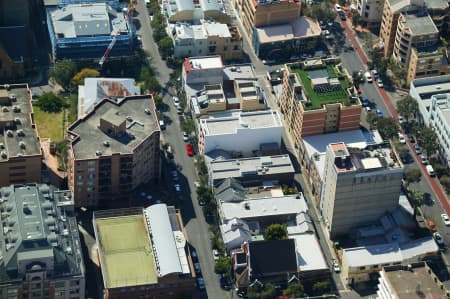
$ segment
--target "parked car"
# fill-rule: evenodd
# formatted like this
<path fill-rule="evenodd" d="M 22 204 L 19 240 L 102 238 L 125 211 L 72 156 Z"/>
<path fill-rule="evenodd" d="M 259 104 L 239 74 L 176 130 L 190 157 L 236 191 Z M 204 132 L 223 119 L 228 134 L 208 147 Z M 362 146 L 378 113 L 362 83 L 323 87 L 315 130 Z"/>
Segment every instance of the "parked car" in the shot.
<path fill-rule="evenodd" d="M 428 221 L 428 225 L 429 229 L 433 232 L 436 232 L 437 230 L 435 223 L 431 220 Z M 442 215 L 444 215 L 443 213 Z"/>
<path fill-rule="evenodd" d="M 174 184 L 174 187 L 176 192 L 180 192 L 181 190 L 180 184 Z"/>
<path fill-rule="evenodd" d="M 450 226 L 450 220 L 449 216 L 445 213 L 443 213 L 442 215 L 441 213 L 441 217 L 443 221 L 446 226 Z"/>
<path fill-rule="evenodd" d="M 193 156 L 193 148 L 191 144 L 186 144 L 186 154 L 189 156 Z"/>
<path fill-rule="evenodd" d="M 412 133 L 408 133 L 408 139 L 409 139 L 411 143 L 415 143 L 415 139 L 413 134 Z"/>
<path fill-rule="evenodd" d="M 177 108 L 177 113 L 178 115 L 182 115 L 183 114 L 183 110 L 179 105 Z"/>
<path fill-rule="evenodd" d="M 189 137 L 187 133 L 183 131 L 182 134 L 183 132 L 183 141 L 187 142 L 189 139 Z"/>
<path fill-rule="evenodd" d="M 161 129 L 161 130 L 165 130 L 166 128 L 166 126 L 164 120 L 159 120 L 159 125 Z"/>
<path fill-rule="evenodd" d="M 341 6 L 337 3 L 335 5 L 335 9 L 337 12 L 341 12 L 342 10 Z"/>
<path fill-rule="evenodd" d="M 205 290 L 205 286 L 204 279 L 202 277 L 198 277 L 197 280 L 198 289 L 201 290 Z"/>
<path fill-rule="evenodd" d="M 194 264 L 195 273 L 198 274 L 202 273 L 201 272 L 201 270 L 200 263 L 196 262 Z"/>
<path fill-rule="evenodd" d="M 434 232 L 433 235 L 433 237 L 436 242 L 439 246 L 443 246 L 444 245 L 444 241 L 442 237 L 439 232 Z"/>
<path fill-rule="evenodd" d="M 414 147 L 416 154 L 420 155 L 421 153 L 421 149 L 419 145 L 418 144 L 414 144 Z"/>
<path fill-rule="evenodd" d="M 179 98 L 175 96 L 172 97 L 174 106 L 177 107 L 179 106 Z"/>
<path fill-rule="evenodd" d="M 212 254 L 213 252 L 213 258 L 215 261 L 219 259 L 220 255 L 217 249 L 213 249 Z"/>
<path fill-rule="evenodd" d="M 419 156 L 420 160 L 423 165 L 429 164 L 428 163 L 426 157 L 422 154 L 420 155 Z"/>
<path fill-rule="evenodd" d="M 382 118 L 383 116 L 383 114 L 381 110 L 377 108 L 376 110 L 376 114 L 378 118 L 379 117 Z"/>
<path fill-rule="evenodd" d="M 430 175 L 432 177 L 436 176 L 435 175 L 435 173 L 432 165 L 426 165 L 426 170 L 429 176 Z"/>
<path fill-rule="evenodd" d="M 341 271 L 339 263 L 335 260 L 333 260 L 333 269 L 335 273 L 339 273 Z"/>
<path fill-rule="evenodd" d="M 376 69 L 372 69 L 374 70 L 371 70 L 371 72 L 375 79 L 378 79 L 379 78 L 379 74 Z"/>
<path fill-rule="evenodd" d="M 365 106 L 365 108 L 367 112 L 367 113 L 371 112 L 371 108 L 367 106 L 366 108 Z"/>
<path fill-rule="evenodd" d="M 377 85 L 381 88 L 385 87 L 384 86 L 383 81 L 382 80 L 378 78 L 377 81 Z"/>
<path fill-rule="evenodd" d="M 356 89 L 358 94 L 361 94 L 362 92 L 361 88 L 358 86 Z"/>
<path fill-rule="evenodd" d="M 362 106 L 365 107 L 371 106 L 370 105 L 370 103 L 368 99 L 366 98 L 362 98 L 361 103 L 362 101 Z"/>
<path fill-rule="evenodd" d="M 191 254 L 192 258 L 195 258 L 193 259 L 197 258 L 197 254 L 195 250 L 191 250 Z"/>
<path fill-rule="evenodd" d="M 403 117 L 400 115 L 398 115 L 398 118 L 399 124 L 402 124 L 404 121 Z"/>
<path fill-rule="evenodd" d="M 372 77 L 370 73 L 371 72 L 365 72 L 364 75 L 365 78 L 368 83 L 372 83 Z"/>
<path fill-rule="evenodd" d="M 344 21 L 346 20 L 346 16 L 344 12 L 343 11 L 339 11 L 338 13 L 341 20 Z"/>
<path fill-rule="evenodd" d="M 398 135 L 398 139 L 401 144 L 406 144 L 406 141 L 402 133 L 399 132 Z"/>

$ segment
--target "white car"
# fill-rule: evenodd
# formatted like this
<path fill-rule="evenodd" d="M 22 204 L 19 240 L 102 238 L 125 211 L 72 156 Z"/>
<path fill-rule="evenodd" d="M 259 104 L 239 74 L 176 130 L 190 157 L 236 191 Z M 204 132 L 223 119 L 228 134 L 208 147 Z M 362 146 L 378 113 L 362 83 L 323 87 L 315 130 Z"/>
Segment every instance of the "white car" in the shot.
<path fill-rule="evenodd" d="M 175 96 L 172 97 L 174 106 L 177 107 L 179 106 L 179 98 Z"/>
<path fill-rule="evenodd" d="M 214 249 L 213 249 L 212 253 L 213 251 L 213 258 L 216 262 L 218 260 L 220 256 L 218 250 Z"/>
<path fill-rule="evenodd" d="M 382 80 L 381 79 L 377 79 L 377 85 L 381 88 L 383 88 L 384 85 Z"/>
<path fill-rule="evenodd" d="M 435 232 L 434 234 L 433 232 L 433 237 L 438 245 L 440 246 L 444 245 L 444 241 L 442 237 L 439 232 Z"/>
<path fill-rule="evenodd" d="M 400 115 L 398 115 L 398 120 L 401 125 L 404 121 L 403 117 Z"/>
<path fill-rule="evenodd" d="M 185 132 L 183 132 L 183 141 L 187 142 L 189 139 L 189 137 L 187 133 Z"/>
<path fill-rule="evenodd" d="M 419 157 L 421 161 L 421 162 L 423 165 L 427 165 L 427 161 L 425 156 L 424 156 L 422 153 Z"/>
<path fill-rule="evenodd" d="M 378 79 L 379 75 L 376 69 L 372 69 L 374 70 L 371 70 L 371 72 L 376 79 Z"/>
<path fill-rule="evenodd" d="M 365 106 L 365 108 L 367 112 L 367 113 L 371 112 L 371 108 L 367 106 L 366 108 Z"/>
<path fill-rule="evenodd" d="M 334 260 L 333 263 L 333 269 L 335 273 L 339 273 L 341 271 L 340 266 L 336 260 Z"/>
<path fill-rule="evenodd" d="M 341 6 L 337 3 L 335 5 L 335 9 L 337 12 L 342 11 L 342 10 Z"/>
<path fill-rule="evenodd" d="M 368 83 L 372 83 L 372 77 L 370 72 L 365 72 L 364 75 L 365 78 Z"/>
<path fill-rule="evenodd" d="M 406 140 L 403 135 L 404 134 L 398 133 L 398 139 L 401 144 L 406 144 Z"/>
<path fill-rule="evenodd" d="M 180 192 L 181 190 L 180 185 L 178 184 L 174 184 L 174 189 L 175 187 L 176 192 Z"/>
<path fill-rule="evenodd" d="M 443 213 L 442 215 L 441 213 L 441 218 L 442 218 L 444 223 L 446 226 L 450 226 L 450 220 L 449 216 L 445 213 Z"/>

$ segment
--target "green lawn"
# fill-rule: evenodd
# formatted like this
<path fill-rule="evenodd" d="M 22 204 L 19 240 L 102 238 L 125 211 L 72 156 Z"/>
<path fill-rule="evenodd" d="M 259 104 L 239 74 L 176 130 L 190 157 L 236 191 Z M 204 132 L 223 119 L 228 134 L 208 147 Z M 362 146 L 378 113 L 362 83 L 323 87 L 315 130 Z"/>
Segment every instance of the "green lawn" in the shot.
<path fill-rule="evenodd" d="M 308 75 L 308 71 L 298 69 L 293 70 L 299 75 L 305 91 L 309 98 L 311 102 L 311 106 L 304 106 L 308 110 L 321 108 L 320 107 L 324 104 L 336 103 L 340 102 L 346 104 L 348 104 L 349 101 L 345 92 L 345 89 L 348 87 L 348 83 L 345 79 L 339 80 L 342 88 L 341 90 L 337 91 L 322 93 L 316 93 L 311 86 L 310 78 L 309 80 Z M 327 66 L 327 71 L 331 79 L 337 77 L 337 76 L 332 66 Z"/>
<path fill-rule="evenodd" d="M 42 111 L 37 105 L 33 106 L 34 116 L 34 120 L 36 124 L 40 138 L 49 138 L 53 141 L 58 142 L 64 140 L 64 133 L 63 116 L 64 112 L 54 113 L 49 113 Z"/>

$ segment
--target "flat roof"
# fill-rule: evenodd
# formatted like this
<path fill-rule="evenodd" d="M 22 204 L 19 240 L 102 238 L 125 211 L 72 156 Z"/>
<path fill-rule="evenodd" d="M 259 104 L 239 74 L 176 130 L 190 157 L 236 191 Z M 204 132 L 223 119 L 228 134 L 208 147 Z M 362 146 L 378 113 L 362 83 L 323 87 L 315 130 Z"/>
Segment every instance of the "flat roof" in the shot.
<path fill-rule="evenodd" d="M 429 9 L 446 9 L 450 6 L 449 5 L 448 1 L 444 0 L 425 0 L 425 4 L 428 10 Z"/>
<path fill-rule="evenodd" d="M 222 117 L 217 117 L 206 119 L 200 119 L 200 125 L 205 136 L 232 134 L 237 134 L 239 130 L 257 129 L 277 127 L 281 127 L 282 124 L 279 112 L 276 110 L 263 110 L 265 111 L 244 112 L 240 112 L 238 116 Z"/>
<path fill-rule="evenodd" d="M 203 25 L 208 36 L 216 36 L 224 38 L 231 38 L 231 34 L 228 25 L 226 24 L 211 22 L 204 22 Z"/>
<path fill-rule="evenodd" d="M 159 127 L 152 96 L 147 95 L 139 96 L 128 97 L 117 103 L 109 99 L 105 99 L 95 106 L 95 108 L 83 118 L 78 120 L 68 128 L 68 131 L 79 138 L 72 138 L 72 146 L 75 159 L 92 159 L 98 156 L 96 152 L 100 151 L 103 156 L 118 153 L 124 154 L 133 153 L 135 147 L 148 138 L 156 131 L 159 131 Z M 115 137 L 100 130 L 100 120 L 106 116 L 106 115 L 116 115 L 115 120 L 118 121 L 122 120 L 126 122 L 126 133 L 119 137 Z M 105 141 L 109 142 L 108 146 L 103 145 Z"/>
<path fill-rule="evenodd" d="M 258 35 L 259 43 L 265 43 L 278 42 L 295 39 L 302 39 L 306 38 L 317 37 L 321 35 L 321 29 L 319 23 L 310 18 L 303 16 L 301 16 L 294 21 L 288 24 L 276 25 L 260 27 L 255 28 Z"/>
<path fill-rule="evenodd" d="M 294 196 L 270 197 L 246 200 L 239 202 L 221 202 L 221 211 L 225 222 L 234 218 L 247 219 L 271 216 L 295 214 L 302 212 L 306 212 L 308 209 L 303 196 L 292 195 Z"/>
<path fill-rule="evenodd" d="M 0 122 L 9 122 L 14 125 L 0 129 L 0 153 L 5 153 L 6 155 L 0 155 L 0 162 L 8 161 L 11 158 L 41 155 L 41 149 L 37 130 L 32 118 L 33 109 L 31 103 L 31 92 L 26 84 L 9 85 L 9 90 L 6 90 L 5 85 L 0 85 L 0 91 L 6 96 L 10 97 L 9 103 L 0 107 Z"/>
<path fill-rule="evenodd" d="M 347 266 L 353 268 L 375 265 L 391 264 L 419 258 L 424 255 L 438 252 L 439 248 L 433 238 L 430 236 L 404 243 L 400 245 L 397 243 L 391 243 L 359 247 L 351 248 L 347 248 L 343 250 L 343 258 Z"/>
<path fill-rule="evenodd" d="M 433 20 L 429 14 L 428 14 L 424 16 L 418 16 L 414 14 L 406 14 L 405 16 L 404 14 L 405 20 L 405 27 L 409 28 L 413 36 L 414 35 L 424 35 L 435 34 L 439 33 L 439 32 Z"/>
<path fill-rule="evenodd" d="M 418 267 L 413 267 L 406 271 L 404 269 L 392 270 L 384 269 L 379 274 L 385 279 L 389 286 L 389 289 L 395 292 L 396 298 L 401 299 L 408 299 L 439 298 L 447 298 L 446 289 L 442 290 L 440 286 L 440 282 L 435 282 L 433 277 L 429 272 L 429 268 L 424 264 Z M 420 289 L 420 293 L 416 291 Z"/>
<path fill-rule="evenodd" d="M 186 68 L 187 72 L 194 70 L 213 69 L 222 68 L 224 67 L 221 56 L 217 55 L 218 56 L 214 56 L 192 57 L 186 58 L 185 67 L 186 67 L 186 63 L 189 67 Z"/>
<path fill-rule="evenodd" d="M 324 257 L 322 250 L 315 233 L 304 233 L 302 234 L 288 235 L 288 239 L 294 239 L 296 244 L 297 264 L 301 272 L 309 271 L 322 270 L 330 268 L 329 267 Z"/>
<path fill-rule="evenodd" d="M 116 288 L 136 285 L 157 284 L 157 270 L 151 243 L 143 214 L 131 215 L 102 218 L 95 218 L 95 224 L 97 228 L 97 240 L 101 257 L 101 269 L 103 274 L 104 282 L 106 288 Z"/>
<path fill-rule="evenodd" d="M 290 173 L 294 173 L 295 170 L 288 154 L 283 155 L 255 157 L 236 159 L 225 159 L 213 160 L 209 162 L 208 168 L 210 175 L 213 180 L 217 180 L 229 178 L 236 178 L 243 177 L 247 175 L 268 175 Z"/>
<path fill-rule="evenodd" d="M 440 111 L 446 122 L 447 126 L 450 125 L 450 94 L 441 94 L 439 95 L 433 95 L 432 97 L 432 101 L 436 101 L 436 106 Z"/>

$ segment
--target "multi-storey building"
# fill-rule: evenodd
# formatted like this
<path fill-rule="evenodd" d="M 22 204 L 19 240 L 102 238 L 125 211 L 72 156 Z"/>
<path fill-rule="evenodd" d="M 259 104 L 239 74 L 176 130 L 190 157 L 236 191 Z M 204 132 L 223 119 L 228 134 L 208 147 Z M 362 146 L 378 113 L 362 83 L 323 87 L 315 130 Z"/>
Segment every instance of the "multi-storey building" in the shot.
<path fill-rule="evenodd" d="M 31 92 L 27 84 L 0 85 L 0 134 L 1 138 L 0 143 L 0 186 L 6 186 L 12 184 L 41 182 L 41 174 L 42 154 L 38 134 L 33 116 L 33 110 L 31 102 Z"/>
<path fill-rule="evenodd" d="M 124 298 L 151 298 L 155 299 L 176 298 L 183 298 L 187 296 L 198 298 L 195 281 L 196 277 L 190 249 L 180 212 L 173 207 L 162 204 L 156 204 L 145 208 L 136 208 L 95 211 L 93 218 L 94 229 L 103 280 L 104 294 L 103 299 Z"/>
<path fill-rule="evenodd" d="M 69 160 L 69 187 L 74 191 L 75 205 L 80 206 L 96 206 L 107 200 L 129 197 L 131 191 L 139 185 L 159 178 L 160 168 L 159 146 L 160 130 L 157 119 L 153 98 L 148 95 L 127 97 L 116 100 L 105 99 L 96 105 L 94 109 L 84 117 L 78 120 L 67 129 L 70 137 Z"/>
<path fill-rule="evenodd" d="M 400 14 L 398 21 L 398 23 L 394 45 L 392 58 L 401 66 L 408 66 L 410 62 L 410 57 L 412 49 L 415 48 L 421 51 L 432 49 L 436 47 L 439 40 L 439 32 L 430 16 L 425 11 L 425 14 L 420 13 L 416 14 Z"/>
<path fill-rule="evenodd" d="M 252 36 L 254 29 L 257 27 L 285 24 L 289 23 L 295 20 L 300 16 L 301 10 L 301 0 L 234 0 L 234 6 L 237 11 L 245 29 L 248 35 Z"/>
<path fill-rule="evenodd" d="M 392 212 L 398 205 L 400 191 L 403 174 L 403 165 L 394 149 L 388 145 L 376 147 L 368 147 L 364 149 L 347 147 L 344 143 L 334 143 L 328 145 L 327 150 L 323 178 L 323 184 L 320 205 L 320 210 L 331 239 L 347 233 L 353 228 L 358 225 L 376 220 L 387 212 Z"/>
<path fill-rule="evenodd" d="M 383 12 L 384 0 L 356 0 L 356 8 L 358 12 L 361 17 L 362 21 L 366 22 L 368 28 L 375 28 L 379 27 L 382 19 Z"/>
<path fill-rule="evenodd" d="M 230 23 L 230 18 L 226 11 L 224 2 L 221 0 L 163 0 L 162 5 L 163 11 L 166 16 L 168 21 L 172 23 L 186 21 L 191 22 L 203 19 L 212 19 L 224 23 Z"/>
<path fill-rule="evenodd" d="M 174 45 L 174 56 L 178 58 L 184 58 L 197 55 L 201 56 L 206 55 L 221 55 L 223 60 L 227 61 L 232 60 L 241 60 L 243 51 L 242 47 L 243 41 L 237 27 L 209 21 L 203 21 L 201 24 L 197 25 L 182 23 L 171 24 L 171 35 Z"/>
<path fill-rule="evenodd" d="M 283 87 L 280 103 L 281 112 L 284 114 L 285 124 L 294 141 L 294 144 L 297 150 L 300 148 L 302 136 L 314 135 L 332 132 L 358 129 L 360 125 L 361 111 L 362 107 L 360 102 L 354 94 L 346 70 L 334 60 L 308 60 L 300 63 L 287 64 L 284 68 Z"/>
<path fill-rule="evenodd" d="M 425 0 L 425 4 L 428 12 L 435 24 L 441 34 L 445 34 L 448 30 L 449 20 L 449 9 L 450 9 L 448 1 L 442 0 Z"/>
<path fill-rule="evenodd" d="M 2 218 L 0 240 L 2 256 L 0 271 L 0 298 L 74 298 L 85 299 L 85 272 L 82 255 L 82 251 L 75 214 L 73 199 L 70 191 L 59 191 L 51 186 L 35 184 L 16 185 L 0 188 L 1 201 L 0 206 Z"/>
<path fill-rule="evenodd" d="M 413 80 L 417 78 L 421 78 L 439 75 L 444 75 L 450 73 L 450 67 L 448 61 L 449 54 L 447 49 L 436 47 L 432 47 L 428 49 L 422 49 L 412 48 L 409 60 L 406 84 L 410 85 Z"/>
<path fill-rule="evenodd" d="M 430 126 L 434 128 L 436 133 L 438 137 L 439 145 L 439 153 L 441 158 L 445 163 L 446 167 L 450 167 L 450 93 L 434 95 L 431 98 L 432 103 L 431 106 L 429 119 L 428 121 Z"/>

